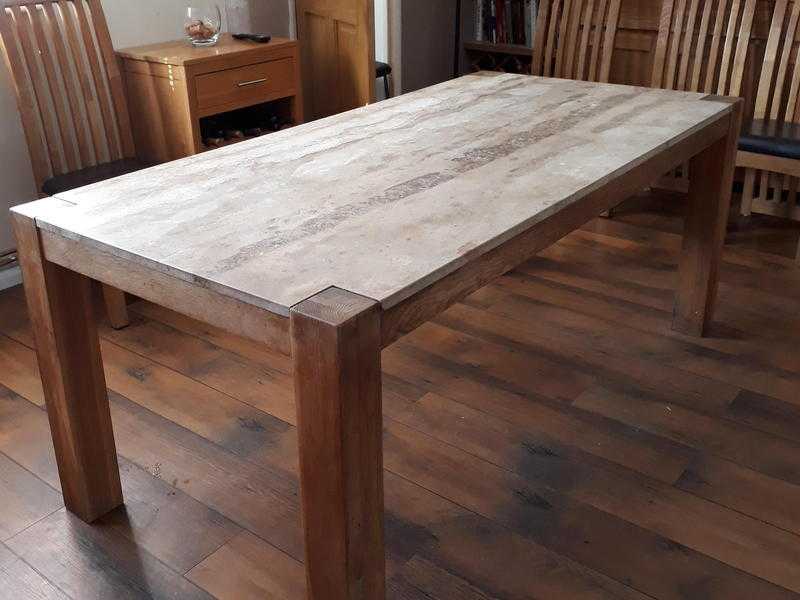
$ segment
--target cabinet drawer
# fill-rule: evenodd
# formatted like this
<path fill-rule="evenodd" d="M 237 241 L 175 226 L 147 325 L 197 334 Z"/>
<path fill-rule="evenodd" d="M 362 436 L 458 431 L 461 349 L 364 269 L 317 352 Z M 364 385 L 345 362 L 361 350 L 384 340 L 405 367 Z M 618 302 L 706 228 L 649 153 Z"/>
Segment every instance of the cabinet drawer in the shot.
<path fill-rule="evenodd" d="M 217 107 L 229 110 L 270 100 L 294 93 L 294 61 L 290 58 L 281 59 L 203 75 L 196 77 L 196 86 L 198 107 L 201 112 Z"/>

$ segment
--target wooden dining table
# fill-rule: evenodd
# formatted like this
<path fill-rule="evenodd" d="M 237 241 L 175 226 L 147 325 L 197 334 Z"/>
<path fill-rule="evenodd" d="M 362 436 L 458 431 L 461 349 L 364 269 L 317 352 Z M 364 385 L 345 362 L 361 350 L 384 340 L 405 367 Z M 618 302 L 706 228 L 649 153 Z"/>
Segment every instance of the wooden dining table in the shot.
<path fill-rule="evenodd" d="M 476 74 L 260 138 L 20 206 L 12 214 L 66 508 L 89 523 L 124 503 L 90 286 L 95 279 L 292 356 L 298 424 L 301 498 L 309 597 L 318 600 L 381 599 L 385 593 L 381 378 L 381 349 L 682 164 L 689 163 L 691 181 L 674 311 L 674 329 L 689 335 L 703 335 L 711 319 L 729 206 L 742 101 L 693 93 L 504 74 Z"/>

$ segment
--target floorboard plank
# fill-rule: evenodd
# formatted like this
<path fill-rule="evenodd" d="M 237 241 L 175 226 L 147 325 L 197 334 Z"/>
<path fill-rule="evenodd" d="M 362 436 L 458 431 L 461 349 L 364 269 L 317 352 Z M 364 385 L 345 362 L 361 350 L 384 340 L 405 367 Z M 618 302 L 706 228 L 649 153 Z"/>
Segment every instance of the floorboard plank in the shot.
<path fill-rule="evenodd" d="M 684 510 L 686 506 L 676 506 L 659 496 L 663 489 L 635 492 L 631 486 L 617 488 L 612 485 L 625 480 L 618 478 L 585 483 L 553 469 L 549 474 L 580 499 L 574 500 L 544 485 L 470 455 L 452 445 L 441 443 L 410 428 L 397 424 L 389 428 L 385 437 L 385 461 L 388 469 L 511 529 L 534 541 L 657 598 L 793 598 L 787 589 L 764 581 L 769 578 L 799 589 L 798 574 L 795 566 L 799 549 L 794 537 L 781 531 L 764 532 L 761 524 L 745 524 L 746 532 L 739 531 L 743 517 L 729 514 L 725 525 L 736 525 L 732 533 L 709 527 L 715 538 L 709 541 L 692 528 L 698 524 Z M 726 561 L 752 567 L 757 577 L 698 551 L 668 535 L 659 534 L 657 530 L 683 538 L 697 546 L 725 554 Z M 749 533 L 773 538 L 753 548 L 743 548 L 740 541 Z M 768 560 L 761 552 L 766 550 L 773 552 Z M 710 516 L 705 510 L 698 518 Z M 603 509 L 589 505 L 589 500 Z"/>
<path fill-rule="evenodd" d="M 150 555 L 131 540 L 100 527 L 87 525 L 66 511 L 62 509 L 7 541 L 9 548 L 27 563 L 73 598 L 83 600 L 104 599 L 210 600 L 212 597 Z"/>
<path fill-rule="evenodd" d="M 0 541 L 6 540 L 62 507 L 64 503 L 60 493 L 12 460 L 0 451 L 0 508 Z"/>
<path fill-rule="evenodd" d="M 11 552 L 5 545 L 0 543 L 0 597 L 8 599 L 31 600 L 66 600 L 70 598 L 48 581 L 22 560 Z"/>

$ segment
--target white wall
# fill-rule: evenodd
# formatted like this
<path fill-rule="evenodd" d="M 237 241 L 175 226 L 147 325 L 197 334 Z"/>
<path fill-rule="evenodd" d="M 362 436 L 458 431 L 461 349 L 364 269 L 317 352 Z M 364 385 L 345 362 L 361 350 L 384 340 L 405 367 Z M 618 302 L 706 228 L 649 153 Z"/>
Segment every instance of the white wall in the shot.
<path fill-rule="evenodd" d="M 4 64 L 0 69 L 0 252 L 14 247 L 8 219 L 8 208 L 16 204 L 26 202 L 36 198 L 35 188 L 26 145 L 8 72 Z M 102 0 L 113 42 L 116 48 L 152 43 L 180 38 L 185 8 L 190 4 L 189 0 Z M 289 32 L 289 12 L 290 0 L 250 0 L 252 29 L 285 37 Z M 235 4 L 241 4 L 244 0 L 228 0 Z M 218 0 L 221 7 L 225 4 L 224 0 Z"/>
<path fill-rule="evenodd" d="M 377 61 L 388 62 L 389 52 L 388 12 L 388 0 L 375 0 L 374 5 L 375 37 L 375 57 Z"/>

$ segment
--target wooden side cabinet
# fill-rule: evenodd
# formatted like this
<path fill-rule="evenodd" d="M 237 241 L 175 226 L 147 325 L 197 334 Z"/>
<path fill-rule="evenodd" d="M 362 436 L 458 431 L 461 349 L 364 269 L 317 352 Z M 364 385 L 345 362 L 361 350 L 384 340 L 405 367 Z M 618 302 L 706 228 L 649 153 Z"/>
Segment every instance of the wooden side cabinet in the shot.
<path fill-rule="evenodd" d="M 125 49 L 118 51 L 124 73 L 137 152 L 140 160 L 159 163 L 189 156 L 206 150 L 201 129 L 203 119 L 249 107 L 263 105 L 269 110 L 299 125 L 303 120 L 298 44 L 292 40 L 277 38 L 266 44 L 236 40 L 226 33 L 215 47 L 195 48 L 183 40 Z"/>

